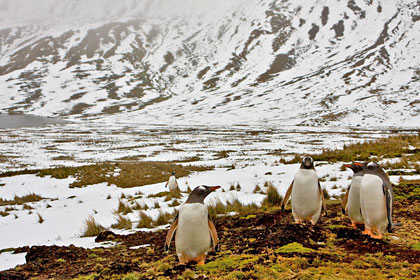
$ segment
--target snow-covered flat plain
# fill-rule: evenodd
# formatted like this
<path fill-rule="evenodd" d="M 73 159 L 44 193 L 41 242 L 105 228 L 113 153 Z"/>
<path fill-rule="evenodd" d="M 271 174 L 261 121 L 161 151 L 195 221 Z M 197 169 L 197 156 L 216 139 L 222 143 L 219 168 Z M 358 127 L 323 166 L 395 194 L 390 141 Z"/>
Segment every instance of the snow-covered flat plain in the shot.
<path fill-rule="evenodd" d="M 341 148 L 344 144 L 369 140 L 393 134 L 395 130 L 377 128 L 373 129 L 299 127 L 188 127 L 125 124 L 108 125 L 96 123 L 72 123 L 34 128 L 4 129 L 0 130 L 0 151 L 4 158 L 0 163 L 2 172 L 27 168 L 34 169 L 63 165 L 72 166 L 96 162 L 121 160 L 172 161 L 193 157 L 195 161 L 181 164 L 215 165 L 215 170 L 193 173 L 177 180 L 183 195 L 179 202 L 183 203 L 188 195 L 185 190 L 201 185 L 220 185 L 222 189 L 210 195 L 206 203 L 236 199 L 245 204 L 253 203 L 260 204 L 264 197 L 264 183 L 271 182 L 283 196 L 300 164 L 283 164 L 279 162 L 280 158 L 291 158 L 293 153 L 317 153 L 326 148 Z M 75 178 L 57 179 L 48 176 L 40 177 L 34 174 L 0 177 L 0 198 L 7 200 L 33 193 L 43 197 L 41 201 L 25 203 L 34 209 L 24 209 L 23 205 L 15 205 L 7 211 L 8 215 L 0 217 L 0 249 L 37 245 L 74 245 L 88 248 L 113 245 L 95 243 L 93 237 L 81 238 L 86 218 L 93 216 L 98 223 L 107 228 L 117 221 L 114 212 L 118 207 L 119 199 L 132 207 L 136 203 L 149 206 L 145 213 L 155 220 L 161 211 L 174 213 L 180 206 L 170 207 L 171 201 L 164 201 L 166 197 L 149 197 L 165 190 L 165 182 L 133 188 L 121 188 L 103 183 L 80 188 L 68 188 Z M 328 164 L 320 162 L 316 167 L 322 186 L 333 196 L 343 194 L 350 182 L 351 170 L 341 171 L 342 163 Z M 24 262 L 24 254 L 5 253 L 0 254 L 1 269 L 7 269 Z M 133 223 L 133 229 L 117 231 L 124 234 L 138 230 L 139 212 L 134 211 L 126 215 Z M 257 184 L 262 188 L 261 192 L 253 192 Z M 0 206 L 0 211 L 4 211 L 9 206 Z M 40 224 L 38 214 L 45 220 Z M 221 156 L 221 151 L 226 151 L 227 155 Z M 235 189 L 240 184 L 240 190 Z"/>

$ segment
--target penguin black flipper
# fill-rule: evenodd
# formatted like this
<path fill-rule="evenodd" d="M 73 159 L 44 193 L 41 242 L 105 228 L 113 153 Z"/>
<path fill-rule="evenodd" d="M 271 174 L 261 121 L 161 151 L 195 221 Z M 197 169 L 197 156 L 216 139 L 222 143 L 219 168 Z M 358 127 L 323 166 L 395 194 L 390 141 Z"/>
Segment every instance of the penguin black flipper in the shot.
<path fill-rule="evenodd" d="M 171 241 L 176 230 L 178 225 L 178 217 L 179 213 L 177 213 L 171 226 L 168 231 L 165 242 L 164 249 L 166 253 L 169 249 Z"/>
<path fill-rule="evenodd" d="M 346 213 L 346 209 L 348 200 L 349 193 L 350 191 L 350 187 L 352 186 L 349 186 L 346 193 L 345 194 L 342 200 L 341 205 L 342 209 L 342 213 L 344 214 Z"/>
<path fill-rule="evenodd" d="M 293 180 L 288 189 L 281 203 L 281 211 L 283 211 L 291 195 L 291 193 L 293 188 L 294 180 Z"/>
<path fill-rule="evenodd" d="M 319 180 L 318 181 L 318 187 L 320 192 L 322 203 L 322 207 L 325 214 L 326 212 L 326 206 L 325 202 L 324 195 L 322 188 L 321 188 Z"/>
<path fill-rule="evenodd" d="M 392 220 L 392 213 L 393 197 L 393 193 L 392 186 L 386 186 L 385 182 L 383 185 L 383 189 L 385 193 L 386 202 L 387 212 L 388 223 L 387 230 L 388 232 L 392 232 L 393 223 Z"/>
<path fill-rule="evenodd" d="M 210 233 L 213 243 L 213 247 L 216 252 L 218 252 L 219 251 L 219 247 L 218 236 L 216 228 L 213 222 L 210 217 L 209 215 L 208 217 L 208 224 Z"/>

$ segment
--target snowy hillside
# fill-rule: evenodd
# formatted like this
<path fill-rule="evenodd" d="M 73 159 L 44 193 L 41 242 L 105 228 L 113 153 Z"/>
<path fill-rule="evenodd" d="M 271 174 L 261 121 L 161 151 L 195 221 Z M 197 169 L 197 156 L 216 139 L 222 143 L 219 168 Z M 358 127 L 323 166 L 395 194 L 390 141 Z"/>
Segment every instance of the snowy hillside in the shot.
<path fill-rule="evenodd" d="M 419 96 L 420 64 L 418 50 L 420 46 L 420 11 L 418 1 L 326 0 L 301 1 L 247 0 L 214 1 L 124 0 L 59 1 L 49 0 L 32 1 L 0 0 L 0 113 L 28 113 L 45 116 L 66 116 L 71 119 L 88 118 L 107 118 L 111 121 L 153 123 L 194 123 L 219 124 L 224 123 L 247 124 L 272 123 L 277 124 L 382 125 L 415 126 L 420 123 L 420 100 Z"/>

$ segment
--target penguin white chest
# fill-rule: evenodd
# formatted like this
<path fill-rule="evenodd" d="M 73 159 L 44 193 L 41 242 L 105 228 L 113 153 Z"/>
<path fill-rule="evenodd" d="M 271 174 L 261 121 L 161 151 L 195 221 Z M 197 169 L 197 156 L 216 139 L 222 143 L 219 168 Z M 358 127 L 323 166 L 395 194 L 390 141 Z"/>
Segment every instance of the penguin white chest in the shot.
<path fill-rule="evenodd" d="M 291 195 L 291 199 L 292 211 L 294 216 L 300 219 L 309 219 L 314 218 L 314 220 L 318 220 L 321 209 L 322 204 L 321 197 L 318 186 L 318 177 L 316 171 L 312 169 L 299 169 L 295 176 Z"/>
<path fill-rule="evenodd" d="M 168 181 L 168 187 L 170 191 L 171 189 L 171 191 L 176 189 L 177 184 L 176 183 L 176 177 L 174 176 L 170 176 L 169 180 Z"/>
<path fill-rule="evenodd" d="M 175 238 L 175 242 L 177 254 L 181 254 L 192 259 L 193 259 L 203 254 L 206 254 L 210 246 L 211 239 L 208 224 L 208 213 L 207 206 L 201 203 L 189 203 L 182 205 L 179 211 L 178 222 L 178 226 Z"/>
<path fill-rule="evenodd" d="M 363 177 L 361 176 L 354 176 L 352 180 L 350 189 L 348 197 L 347 209 L 351 220 L 357 223 L 362 223 L 364 222 L 363 218 L 361 214 L 360 205 L 360 192 L 361 182 Z"/>
<path fill-rule="evenodd" d="M 383 190 L 383 183 L 382 179 L 378 176 L 370 174 L 365 174 L 361 181 L 360 193 L 360 197 L 361 211 L 366 224 L 369 228 L 373 229 L 382 233 L 385 232 L 386 228 L 388 224 L 387 216 L 386 203 L 386 199 Z"/>

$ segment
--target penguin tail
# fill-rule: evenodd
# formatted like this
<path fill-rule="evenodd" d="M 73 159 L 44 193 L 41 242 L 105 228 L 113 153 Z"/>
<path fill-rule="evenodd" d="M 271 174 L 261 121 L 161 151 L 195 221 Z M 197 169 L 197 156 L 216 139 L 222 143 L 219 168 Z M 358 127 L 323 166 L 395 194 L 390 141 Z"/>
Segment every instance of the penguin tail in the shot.
<path fill-rule="evenodd" d="M 346 214 L 346 212 L 344 208 L 341 208 L 342 214 Z"/>

